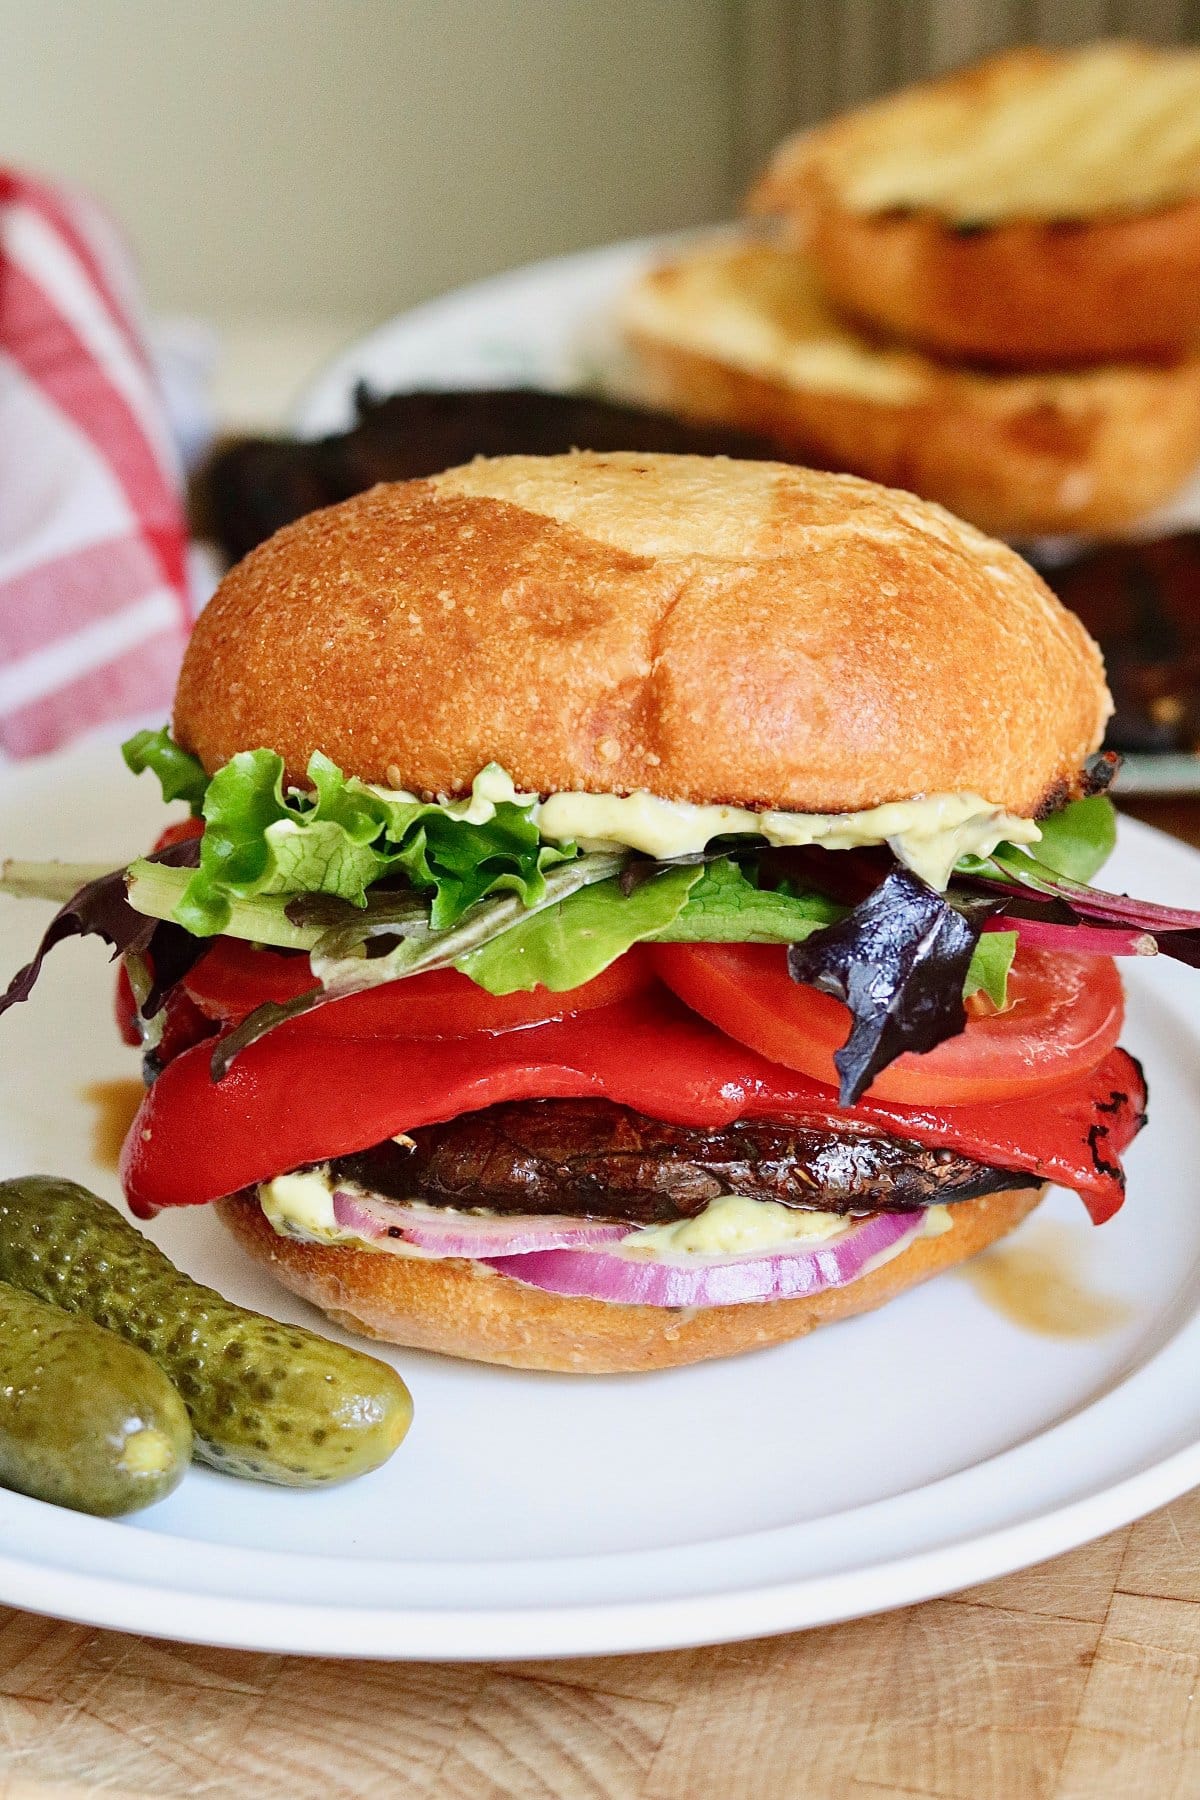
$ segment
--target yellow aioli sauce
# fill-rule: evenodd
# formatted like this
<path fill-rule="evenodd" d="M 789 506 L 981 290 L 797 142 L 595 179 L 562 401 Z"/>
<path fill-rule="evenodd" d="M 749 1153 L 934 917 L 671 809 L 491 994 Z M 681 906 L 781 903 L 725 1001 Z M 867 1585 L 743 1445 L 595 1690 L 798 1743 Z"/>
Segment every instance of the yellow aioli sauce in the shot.
<path fill-rule="evenodd" d="M 621 1254 L 653 1259 L 691 1255 L 727 1257 L 755 1251 L 766 1253 L 802 1241 L 819 1242 L 844 1232 L 848 1222 L 841 1214 L 791 1209 L 776 1202 L 755 1200 L 741 1195 L 724 1195 L 713 1200 L 696 1217 L 638 1230 L 616 1247 Z"/>
<path fill-rule="evenodd" d="M 663 860 L 701 852 L 715 837 L 750 834 L 778 847 L 820 845 L 833 851 L 887 843 L 900 861 L 936 888 L 945 888 L 957 861 L 966 854 L 986 857 L 1002 842 L 1033 844 L 1042 836 L 1036 822 L 1016 816 L 971 792 L 923 795 L 859 811 L 830 814 L 794 813 L 667 800 L 644 790 L 628 795 L 564 792 L 545 798 L 518 792 L 507 772 L 492 763 L 475 778 L 469 800 L 440 802 L 449 815 L 477 825 L 489 822 L 500 803 L 528 806 L 543 838 L 556 842 L 577 842 L 584 850 L 630 848 Z M 416 799 L 402 789 L 376 790 L 396 801 Z"/>
<path fill-rule="evenodd" d="M 632 1228 L 628 1237 L 605 1249 L 640 1258 L 725 1257 L 754 1252 L 765 1254 L 803 1242 L 821 1242 L 852 1230 L 858 1222 L 839 1214 L 791 1209 L 775 1202 L 728 1194 L 715 1199 L 695 1218 L 654 1227 Z M 327 1244 L 337 1244 L 407 1256 L 427 1257 L 432 1253 L 418 1250 L 398 1239 L 366 1240 L 340 1225 L 332 1208 L 334 1187 L 326 1171 L 314 1170 L 279 1177 L 258 1187 L 261 1209 L 278 1235 Z M 952 1227 L 949 1208 L 936 1205 L 925 1209 L 922 1236 L 938 1235 Z M 867 1266 L 868 1271 L 903 1251 L 917 1238 L 908 1238 L 880 1253 Z M 455 1216 L 453 1209 L 436 1208 L 437 1217 Z M 463 1213 L 465 1219 L 489 1215 Z"/>
<path fill-rule="evenodd" d="M 327 1175 L 318 1169 L 301 1173 L 285 1174 L 259 1186 L 258 1197 L 264 1214 L 278 1235 L 320 1242 L 360 1242 L 340 1226 L 334 1214 L 332 1185 Z"/>
<path fill-rule="evenodd" d="M 744 1196 L 728 1195 L 715 1199 L 695 1218 L 640 1230 L 616 1246 L 617 1253 L 634 1257 L 672 1258 L 692 1256 L 723 1257 L 755 1253 L 763 1255 L 801 1243 L 820 1243 L 848 1234 L 863 1221 L 833 1213 L 790 1209 L 776 1202 L 754 1200 Z M 924 1210 L 921 1230 L 879 1252 L 863 1266 L 866 1274 L 897 1256 L 922 1237 L 939 1236 L 952 1229 L 952 1213 L 946 1205 L 933 1205 Z"/>

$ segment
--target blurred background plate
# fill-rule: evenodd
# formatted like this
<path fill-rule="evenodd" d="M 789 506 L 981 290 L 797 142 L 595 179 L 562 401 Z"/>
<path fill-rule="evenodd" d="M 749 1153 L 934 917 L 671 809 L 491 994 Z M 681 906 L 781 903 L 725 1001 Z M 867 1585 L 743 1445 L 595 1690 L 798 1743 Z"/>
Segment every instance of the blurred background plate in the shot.
<path fill-rule="evenodd" d="M 589 388 L 626 398 L 631 388 L 631 374 L 609 320 L 620 297 L 642 271 L 692 240 L 696 234 L 680 233 L 633 240 L 542 261 L 469 285 L 397 316 L 339 354 L 314 381 L 296 407 L 293 424 L 300 435 L 313 438 L 348 429 L 356 421 L 355 392 L 363 384 L 374 397 L 421 388 L 478 388 L 524 386 L 568 392 Z"/>

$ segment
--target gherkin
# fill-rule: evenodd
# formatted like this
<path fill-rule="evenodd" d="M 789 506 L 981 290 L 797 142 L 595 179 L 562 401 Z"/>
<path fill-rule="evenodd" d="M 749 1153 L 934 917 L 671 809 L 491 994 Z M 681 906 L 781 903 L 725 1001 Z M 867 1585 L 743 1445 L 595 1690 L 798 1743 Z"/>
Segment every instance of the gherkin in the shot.
<path fill-rule="evenodd" d="M 408 1389 L 389 1365 L 306 1330 L 249 1312 L 187 1276 L 108 1204 L 78 1184 L 51 1176 L 26 1176 L 0 1182 L 0 1279 L 119 1335 L 148 1354 L 177 1386 L 191 1419 L 197 1458 L 229 1473 L 290 1486 L 320 1486 L 364 1474 L 385 1461 L 406 1434 L 412 1410 Z"/>
<path fill-rule="evenodd" d="M 193 1436 L 184 1403 L 164 1372 L 143 1351 L 86 1319 L 65 1312 L 8 1283 L 0 1282 L 0 1485 L 58 1505 L 103 1516 L 126 1514 L 167 1496 L 180 1481 L 191 1459 Z"/>

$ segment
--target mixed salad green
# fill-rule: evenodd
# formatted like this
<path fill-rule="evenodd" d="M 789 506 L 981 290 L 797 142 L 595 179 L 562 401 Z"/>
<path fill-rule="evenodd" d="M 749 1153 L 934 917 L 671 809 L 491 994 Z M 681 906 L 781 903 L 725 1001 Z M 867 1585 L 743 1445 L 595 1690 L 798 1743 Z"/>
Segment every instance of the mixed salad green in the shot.
<path fill-rule="evenodd" d="M 663 862 L 621 847 L 546 841 L 538 827 L 533 799 L 494 800 L 496 769 L 483 770 L 469 797 L 429 802 L 364 783 L 318 753 L 310 759 L 304 788 L 288 784 L 282 757 L 264 748 L 237 754 L 211 776 L 165 730 L 140 732 L 123 747 L 129 769 L 156 775 L 165 800 L 186 802 L 203 831 L 119 870 L 47 865 L 9 865 L 0 886 L 65 901 L 39 953 L 0 999 L 0 1010 L 29 994 L 46 950 L 64 936 L 93 931 L 157 969 L 185 966 L 218 933 L 308 955 L 321 987 L 285 1005 L 266 1005 L 238 1027 L 221 1063 L 296 1012 L 425 970 L 454 967 L 492 994 L 579 987 L 641 941 L 787 945 L 793 978 L 836 994 L 852 1008 L 858 1051 L 844 1101 L 904 1048 L 923 1049 L 963 1028 L 965 1000 L 981 991 L 1001 1010 L 1020 934 L 1032 918 L 1055 930 L 1099 917 L 1117 955 L 1132 933 L 1136 906 L 1086 887 L 1115 842 L 1114 810 L 1102 794 L 1076 801 L 1043 822 L 1035 849 L 1002 843 L 987 858 L 961 857 L 945 894 L 937 892 L 882 845 L 863 850 L 779 851 L 748 835 L 715 839 L 700 853 Z M 1156 928 L 1171 932 L 1170 953 L 1194 960 L 1197 920 L 1157 909 Z M 163 982 L 142 978 L 153 1005 Z"/>
<path fill-rule="evenodd" d="M 206 825 L 195 870 L 170 869 L 143 859 L 129 870 L 134 907 L 180 924 L 197 937 L 225 933 L 280 947 L 315 950 L 314 966 L 331 985 L 351 982 L 366 945 L 394 935 L 401 941 L 357 973 L 371 984 L 450 962 L 495 995 L 540 985 L 558 991 L 579 986 L 640 940 L 794 944 L 845 915 L 849 906 L 783 878 L 767 884 L 752 840 L 737 840 L 702 860 L 663 865 L 544 842 L 531 816 L 532 806 L 470 798 L 443 804 L 404 799 L 343 774 L 327 757 L 312 756 L 306 790 L 288 789 L 281 757 L 266 749 L 238 754 L 212 776 L 164 731 L 138 733 L 123 749 L 129 768 L 156 774 L 165 800 L 184 800 Z M 1047 868 L 1086 878 L 1100 866 L 1114 841 L 1113 809 L 1100 797 L 1067 808 L 1044 826 L 1038 856 Z M 984 990 L 1001 1007 L 1017 934 L 991 931 L 976 946 L 964 991 Z M 341 916 L 302 904 L 303 895 L 345 902 Z"/>

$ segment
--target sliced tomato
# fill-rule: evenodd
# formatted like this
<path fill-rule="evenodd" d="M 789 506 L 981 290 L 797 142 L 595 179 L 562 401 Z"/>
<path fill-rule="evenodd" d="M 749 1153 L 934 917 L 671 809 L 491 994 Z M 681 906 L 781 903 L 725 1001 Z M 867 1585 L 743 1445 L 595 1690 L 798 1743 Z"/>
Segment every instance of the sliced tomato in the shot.
<path fill-rule="evenodd" d="M 114 1013 L 118 1030 L 123 1042 L 130 1047 L 140 1047 L 143 1041 L 137 1004 L 123 961 L 118 970 L 114 998 Z"/>
<path fill-rule="evenodd" d="M 158 1065 L 165 1066 L 194 1045 L 213 1037 L 219 1029 L 194 1004 L 181 986 L 177 986 L 169 992 L 163 1009 L 161 1034 L 154 1050 Z"/>
<path fill-rule="evenodd" d="M 1123 991 L 1112 959 L 1021 949 L 1010 973 L 1007 1010 L 969 1017 L 965 1031 L 923 1054 L 905 1053 L 876 1077 L 869 1097 L 916 1105 L 971 1105 L 1035 1093 L 1062 1085 L 1096 1067 L 1117 1042 L 1123 1018 Z M 656 946 L 652 953 L 661 978 L 688 1005 L 732 1037 L 774 1061 L 830 1085 L 838 1084 L 833 1053 L 845 1043 L 852 1023 L 847 1008 L 837 999 L 789 979 L 784 950 L 773 946 L 709 944 Z"/>
<path fill-rule="evenodd" d="M 204 819 L 189 817 L 168 827 L 161 833 L 154 846 L 154 851 L 157 852 L 189 839 L 202 837 L 205 827 Z"/>
<path fill-rule="evenodd" d="M 543 988 L 494 997 L 455 969 L 429 971 L 327 1004 L 294 1023 L 304 1034 L 323 1037 L 376 1038 L 386 1037 L 457 1038 L 475 1033 L 498 1032 L 571 1016 L 628 998 L 647 987 L 655 977 L 647 951 L 636 946 L 583 986 L 558 994 Z M 185 990 L 202 1012 L 226 1025 L 239 1021 L 265 1001 L 283 1002 L 318 986 L 306 956 L 282 954 L 221 937 L 184 977 Z"/>
<path fill-rule="evenodd" d="M 1135 1062 L 1119 1049 L 1086 1075 L 1047 1094 L 1036 1108 L 1023 1100 L 973 1107 L 906 1107 L 870 1099 L 843 1111 L 832 1091 L 747 1049 L 688 1012 L 660 988 L 571 1019 L 510 1033 L 441 1039 L 312 1040 L 293 1021 L 243 1053 L 222 1083 L 210 1079 L 210 1043 L 198 1044 L 171 1063 L 151 1088 L 126 1141 L 121 1171 L 130 1205 L 141 1215 L 165 1206 L 203 1203 L 303 1165 L 358 1150 L 401 1132 L 510 1100 L 599 1096 L 674 1123 L 717 1127 L 741 1116 L 772 1117 L 818 1128 L 857 1122 L 919 1144 L 956 1148 L 986 1164 L 1033 1173 L 1078 1189 L 1097 1222 L 1119 1208 L 1124 1191 L 1119 1157 L 1143 1122 L 1145 1087 Z"/>

